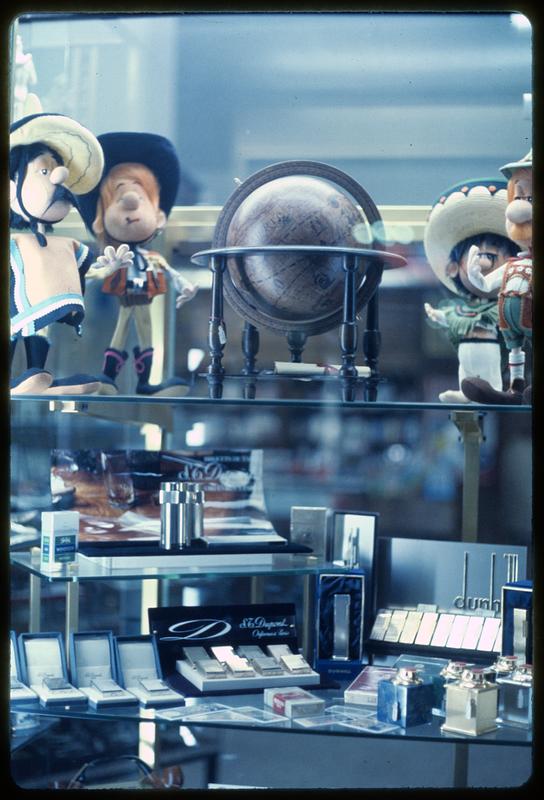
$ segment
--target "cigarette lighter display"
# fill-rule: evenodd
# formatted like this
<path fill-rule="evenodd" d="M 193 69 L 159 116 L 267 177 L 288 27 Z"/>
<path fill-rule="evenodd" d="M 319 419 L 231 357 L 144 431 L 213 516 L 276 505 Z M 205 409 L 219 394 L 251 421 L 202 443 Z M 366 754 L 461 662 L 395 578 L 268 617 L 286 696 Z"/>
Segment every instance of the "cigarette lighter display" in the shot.
<path fill-rule="evenodd" d="M 394 676 L 390 679 L 380 681 L 378 685 L 377 712 L 378 721 L 396 724 L 405 728 L 410 726 L 424 724 L 431 721 L 432 717 L 433 697 L 433 683 L 413 666 L 407 666 L 399 668 Z"/>
<path fill-rule="evenodd" d="M 509 677 L 497 677 L 497 684 L 499 688 L 499 722 L 505 725 L 527 728 L 532 727 L 533 713 L 533 674 L 532 665 L 524 664 L 516 667 Z"/>
<path fill-rule="evenodd" d="M 463 671 L 461 679 L 446 686 L 446 718 L 441 730 L 475 736 L 497 729 L 498 693 L 498 685 L 486 680 L 485 669 L 470 667 Z"/>
<path fill-rule="evenodd" d="M 359 572 L 346 574 L 323 574 L 319 576 L 318 589 L 316 646 L 317 668 L 321 675 L 351 678 L 359 672 L 363 654 L 363 635 L 365 588 L 365 576 Z"/>

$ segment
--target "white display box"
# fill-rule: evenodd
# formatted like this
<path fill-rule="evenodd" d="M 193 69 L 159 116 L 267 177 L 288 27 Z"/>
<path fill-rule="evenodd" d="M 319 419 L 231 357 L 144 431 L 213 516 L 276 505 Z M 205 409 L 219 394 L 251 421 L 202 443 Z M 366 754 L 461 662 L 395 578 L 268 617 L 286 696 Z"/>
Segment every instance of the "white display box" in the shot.
<path fill-rule="evenodd" d="M 55 511 L 41 513 L 41 565 L 43 570 L 60 570 L 65 565 L 76 561 L 78 547 L 79 525 L 79 511 Z"/>
<path fill-rule="evenodd" d="M 94 633 L 72 633 L 70 642 L 71 650 L 71 673 L 74 684 L 87 696 L 92 707 L 98 708 L 138 703 L 138 698 L 119 685 L 117 681 L 114 658 L 113 638 L 111 632 L 98 632 Z M 115 689 L 111 691 L 102 691 L 94 685 L 94 681 L 110 680 L 115 682 Z"/>
<path fill-rule="evenodd" d="M 206 553 L 195 555 L 165 553 L 164 555 L 135 556 L 126 555 L 106 556 L 91 556 L 80 553 L 79 558 L 107 569 L 132 569 L 148 567 L 191 567 L 208 568 L 226 566 L 241 566 L 272 565 L 278 554 L 284 558 L 291 554 L 283 554 L 279 551 L 267 553 L 263 552 L 255 553 Z"/>
<path fill-rule="evenodd" d="M 20 675 L 17 650 L 15 633 L 11 631 L 10 638 L 10 683 L 18 682 L 15 687 L 10 686 L 10 702 L 25 703 L 33 703 L 38 701 L 38 697 L 36 693 L 22 683 Z"/>
<path fill-rule="evenodd" d="M 135 637 L 117 637 L 116 642 L 117 664 L 119 679 L 122 687 L 132 694 L 136 696 L 142 706 L 146 708 L 158 707 L 166 705 L 182 705 L 184 701 L 184 695 L 168 687 L 162 690 L 152 691 L 147 690 L 141 682 L 161 680 L 160 669 L 152 637 L 148 636 Z"/>
<path fill-rule="evenodd" d="M 258 674 L 241 677 L 232 676 L 216 678 L 208 678 L 186 660 L 182 659 L 176 661 L 176 668 L 179 673 L 201 692 L 216 691 L 239 691 L 247 689 L 257 689 L 276 686 L 290 686 L 295 679 L 300 685 L 320 685 L 320 675 L 315 671 L 305 674 L 296 674 L 285 671 L 283 675 L 277 675 L 265 676 Z"/>
<path fill-rule="evenodd" d="M 88 700 L 85 694 L 70 684 L 66 688 L 56 689 L 48 688 L 43 682 L 48 679 L 63 679 L 68 683 L 68 673 L 61 633 L 52 634 L 21 634 L 19 638 L 22 671 L 25 677 L 25 681 L 38 696 L 43 706 L 78 704 L 87 704 Z"/>

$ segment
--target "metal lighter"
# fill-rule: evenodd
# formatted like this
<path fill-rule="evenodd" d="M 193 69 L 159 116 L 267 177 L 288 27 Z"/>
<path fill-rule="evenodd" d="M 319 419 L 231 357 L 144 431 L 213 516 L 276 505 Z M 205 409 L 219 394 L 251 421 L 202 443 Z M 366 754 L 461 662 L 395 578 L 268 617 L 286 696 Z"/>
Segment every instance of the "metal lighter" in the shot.
<path fill-rule="evenodd" d="M 497 678 L 503 678 L 511 676 L 517 665 L 518 657 L 513 655 L 500 655 L 492 665 L 487 670 L 487 679 L 492 682 L 496 682 Z"/>
<path fill-rule="evenodd" d="M 184 492 L 180 490 L 179 483 L 167 481 L 160 484 L 159 498 L 161 527 L 160 532 L 160 545 L 162 549 L 169 550 L 179 550 L 182 545 L 180 541 L 179 510 L 180 505 L 184 500 Z"/>
<path fill-rule="evenodd" d="M 439 675 L 434 677 L 433 681 L 434 693 L 434 713 L 440 716 L 445 716 L 445 709 L 446 687 L 453 682 L 459 681 L 464 670 L 470 666 L 467 662 L 454 660 L 450 660 L 446 666 L 440 671 Z"/>
<path fill-rule="evenodd" d="M 441 730 L 475 736 L 494 730 L 498 727 L 496 722 L 498 701 L 498 685 L 486 680 L 486 672 L 483 668 L 469 667 L 464 670 L 459 681 L 451 683 L 446 686 L 446 718 Z"/>
<path fill-rule="evenodd" d="M 497 684 L 499 688 L 499 722 L 508 725 L 518 726 L 527 728 L 532 726 L 533 715 L 532 711 L 533 697 L 533 665 L 523 664 L 517 666 L 509 677 L 497 677 Z"/>
<path fill-rule="evenodd" d="M 399 668 L 394 676 L 390 679 L 382 680 L 378 683 L 377 716 L 378 720 L 399 725 L 405 727 L 427 723 L 432 720 L 433 694 L 432 682 L 420 673 L 415 666 L 404 666 Z"/>

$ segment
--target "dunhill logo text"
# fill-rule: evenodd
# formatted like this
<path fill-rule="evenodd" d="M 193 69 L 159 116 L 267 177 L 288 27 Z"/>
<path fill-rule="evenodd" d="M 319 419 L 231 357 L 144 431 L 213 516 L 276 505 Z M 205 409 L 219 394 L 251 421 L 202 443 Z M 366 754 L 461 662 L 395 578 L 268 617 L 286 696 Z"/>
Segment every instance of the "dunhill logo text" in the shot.
<path fill-rule="evenodd" d="M 484 609 L 496 611 L 500 611 L 501 603 L 498 599 L 493 600 L 490 607 L 489 598 L 477 597 L 465 597 L 457 596 L 454 601 L 454 606 L 459 609 L 467 609 L 469 610 Z"/>
<path fill-rule="evenodd" d="M 463 566 L 462 589 L 462 593 L 454 598 L 453 602 L 453 606 L 458 609 L 478 610 L 476 609 L 489 610 L 495 612 L 500 612 L 501 608 L 501 601 L 498 599 L 494 599 L 495 585 L 495 569 L 496 553 L 492 553 L 490 559 L 489 597 L 473 597 L 467 596 L 468 571 L 468 565 L 469 553 L 464 550 Z M 506 562 L 506 582 L 517 580 L 518 574 L 518 554 L 506 553 L 502 555 Z"/>

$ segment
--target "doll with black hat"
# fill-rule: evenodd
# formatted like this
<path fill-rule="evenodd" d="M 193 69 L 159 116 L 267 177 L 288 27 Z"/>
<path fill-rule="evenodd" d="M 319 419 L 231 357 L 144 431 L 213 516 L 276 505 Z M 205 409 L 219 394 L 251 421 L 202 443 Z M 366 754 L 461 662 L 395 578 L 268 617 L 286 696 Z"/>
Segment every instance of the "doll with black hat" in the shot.
<path fill-rule="evenodd" d="M 80 333 L 85 312 L 83 299 L 85 275 L 93 260 L 87 246 L 70 238 L 50 235 L 55 223 L 61 222 L 75 203 L 77 195 L 92 190 L 100 179 L 103 167 L 102 149 L 95 135 L 67 115 L 39 112 L 18 119 L 10 128 L 9 174 L 10 178 L 10 226 L 13 230 L 10 240 L 10 356 L 12 361 L 17 342 L 24 340 L 27 368 L 23 374 L 12 379 L 10 384 L 11 394 L 72 394 L 93 393 L 100 385 L 94 376 L 79 374 L 57 379 L 44 367 L 50 346 L 47 336 L 48 326 L 54 322 L 66 323 Z"/>
<path fill-rule="evenodd" d="M 197 288 L 171 267 L 160 253 L 146 247 L 165 225 L 176 198 L 180 177 L 179 161 L 170 140 L 157 134 L 132 132 L 110 132 L 97 137 L 104 151 L 105 165 L 103 176 L 99 185 L 79 199 L 79 209 L 89 231 L 95 236 L 103 254 L 87 275 L 88 279 L 96 278 L 103 279 L 102 291 L 116 296 L 120 302 L 116 326 L 109 345 L 105 350 L 99 394 L 117 394 L 116 378 L 129 357 L 125 348 L 131 320 L 135 323 L 138 344 L 134 349 L 134 366 L 137 374 L 136 393 L 142 395 L 180 396 L 188 391 L 188 382 L 180 378 L 173 378 L 154 384 L 149 381 L 153 362 L 151 304 L 156 296 L 166 293 L 169 282 L 177 293 L 176 309 L 195 296 Z M 128 264 L 119 262 L 119 254 L 122 247 L 131 248 L 129 253 L 121 250 L 121 256 L 130 258 Z"/>
<path fill-rule="evenodd" d="M 507 237 L 504 222 L 504 215 L 507 203 L 505 180 L 477 179 L 457 183 L 441 195 L 431 208 L 424 236 L 424 247 L 428 262 L 438 278 L 455 295 L 435 308 L 426 302 L 425 311 L 431 324 L 445 331 L 457 352 L 458 360 L 458 387 L 441 392 L 438 400 L 449 403 L 467 403 L 471 401 L 462 389 L 464 378 L 479 376 L 498 389 L 502 388 L 501 349 L 498 327 L 499 317 L 496 293 L 477 288 L 469 281 L 467 272 L 469 256 L 477 259 L 483 272 L 491 271 L 506 261 L 516 251 L 516 245 Z"/>
<path fill-rule="evenodd" d="M 469 260 L 468 277 L 475 290 L 498 294 L 499 327 L 508 351 L 509 385 L 505 391 L 480 377 L 464 378 L 462 385 L 463 392 L 472 400 L 483 403 L 513 405 L 532 402 L 532 389 L 525 380 L 525 366 L 526 356 L 523 345 L 532 341 L 532 318 L 533 292 L 532 259 L 532 150 L 523 159 L 501 166 L 501 171 L 508 180 L 507 198 L 508 204 L 505 210 L 505 228 L 510 237 L 522 250 L 487 275 L 482 271 L 474 252 Z"/>

